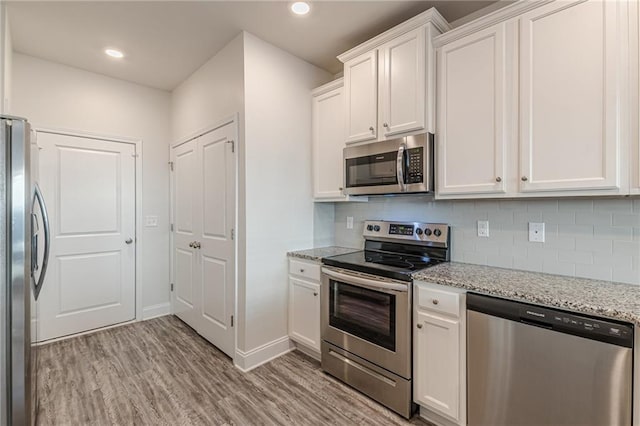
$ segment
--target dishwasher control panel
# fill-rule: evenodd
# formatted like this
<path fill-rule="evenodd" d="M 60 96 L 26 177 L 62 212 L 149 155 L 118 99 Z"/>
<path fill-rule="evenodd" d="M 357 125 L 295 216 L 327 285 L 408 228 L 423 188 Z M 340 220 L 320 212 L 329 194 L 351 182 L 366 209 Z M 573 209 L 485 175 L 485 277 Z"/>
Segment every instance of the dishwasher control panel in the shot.
<path fill-rule="evenodd" d="M 576 313 L 493 297 L 469 293 L 467 299 L 467 309 L 507 319 L 529 325 L 609 343 L 631 348 L 634 340 L 634 326 L 630 324 L 604 318 L 598 318 Z"/>
<path fill-rule="evenodd" d="M 583 331 L 604 336 L 620 337 L 626 339 L 634 336 L 632 327 L 591 318 L 532 306 L 525 305 L 520 307 L 520 316 L 525 322 L 530 321 L 534 323 L 548 324 L 551 328 L 568 330 Z"/>

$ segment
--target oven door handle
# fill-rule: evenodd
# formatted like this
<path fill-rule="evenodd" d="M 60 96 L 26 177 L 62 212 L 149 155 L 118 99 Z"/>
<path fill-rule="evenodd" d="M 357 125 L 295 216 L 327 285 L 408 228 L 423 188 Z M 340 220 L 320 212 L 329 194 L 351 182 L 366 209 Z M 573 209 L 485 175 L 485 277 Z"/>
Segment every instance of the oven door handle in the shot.
<path fill-rule="evenodd" d="M 348 284 L 353 284 L 375 290 L 383 290 L 408 293 L 409 285 L 407 284 L 402 284 L 390 282 L 384 282 L 342 273 L 326 268 L 322 268 L 322 273 L 323 273 L 330 277 Z"/>

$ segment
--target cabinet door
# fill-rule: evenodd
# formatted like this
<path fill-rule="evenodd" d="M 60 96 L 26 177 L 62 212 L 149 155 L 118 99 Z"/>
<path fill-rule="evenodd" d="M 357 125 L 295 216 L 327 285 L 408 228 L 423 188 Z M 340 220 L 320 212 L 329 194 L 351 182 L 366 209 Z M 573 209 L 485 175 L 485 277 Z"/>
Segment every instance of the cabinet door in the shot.
<path fill-rule="evenodd" d="M 425 28 L 418 28 L 393 40 L 382 46 L 379 50 L 381 65 L 381 91 L 379 101 L 379 108 L 381 112 L 380 131 L 384 138 L 401 133 L 424 129 L 426 121 L 426 33 Z"/>
<path fill-rule="evenodd" d="M 378 96 L 377 89 L 378 84 L 377 63 L 377 51 L 372 51 L 346 62 L 344 66 L 345 97 L 347 128 L 346 143 L 352 143 L 375 139 L 377 135 L 377 100 Z"/>
<path fill-rule="evenodd" d="M 460 324 L 459 320 L 448 319 L 418 311 L 414 339 L 414 397 L 415 401 L 455 420 L 460 420 L 460 347 L 459 342 Z"/>
<path fill-rule="evenodd" d="M 437 110 L 438 124 L 438 195 L 489 193 L 505 193 L 505 157 L 508 131 L 505 116 L 505 96 L 507 84 L 506 62 L 505 27 L 503 23 L 455 41 L 438 49 L 438 106 Z"/>
<path fill-rule="evenodd" d="M 290 278 L 289 295 L 289 335 L 294 340 L 320 352 L 320 288 L 319 284 L 309 282 L 293 278 Z"/>
<path fill-rule="evenodd" d="M 313 155 L 314 187 L 314 199 L 336 199 L 345 198 L 342 192 L 343 182 L 343 150 L 345 142 L 344 120 L 345 122 L 343 88 L 340 87 L 326 93 L 313 97 L 312 102 L 312 133 Z"/>
<path fill-rule="evenodd" d="M 543 6 L 523 15 L 520 20 L 520 119 L 521 124 L 520 145 L 520 191 L 533 191 L 616 189 L 620 186 L 621 112 L 625 95 L 622 78 L 625 70 L 621 63 L 626 55 L 621 51 L 627 42 L 625 32 L 626 1 L 584 1 L 556 2 Z"/>

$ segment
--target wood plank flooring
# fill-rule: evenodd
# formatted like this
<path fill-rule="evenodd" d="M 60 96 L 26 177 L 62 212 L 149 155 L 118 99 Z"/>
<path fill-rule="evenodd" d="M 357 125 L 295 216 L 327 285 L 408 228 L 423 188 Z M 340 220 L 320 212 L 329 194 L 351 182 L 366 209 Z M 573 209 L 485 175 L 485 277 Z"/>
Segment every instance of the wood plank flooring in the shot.
<path fill-rule="evenodd" d="M 345 385 L 322 372 L 318 362 L 298 352 L 293 352 L 246 373 L 235 368 L 230 359 L 172 315 L 73 338 L 40 347 L 38 390 L 39 394 L 38 425 L 409 425 L 429 425 L 416 416 L 409 422 Z"/>

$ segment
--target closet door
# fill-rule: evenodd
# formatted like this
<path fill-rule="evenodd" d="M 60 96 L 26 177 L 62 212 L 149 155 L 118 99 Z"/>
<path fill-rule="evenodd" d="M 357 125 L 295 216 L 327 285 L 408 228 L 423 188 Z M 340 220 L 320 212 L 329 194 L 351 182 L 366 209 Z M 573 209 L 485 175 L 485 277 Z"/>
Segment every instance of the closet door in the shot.
<path fill-rule="evenodd" d="M 202 217 L 196 206 L 197 200 L 196 183 L 199 179 L 197 167 L 199 163 L 196 153 L 197 140 L 192 140 L 172 150 L 173 184 L 173 263 L 174 285 L 172 295 L 172 301 L 173 313 L 192 327 L 196 329 L 196 310 L 195 305 L 198 298 L 198 277 L 194 276 L 198 273 L 197 262 L 197 250 L 194 245 Z"/>
<path fill-rule="evenodd" d="M 235 273 L 236 258 L 235 229 L 236 207 L 236 122 L 231 122 L 173 149 L 172 157 L 173 165 L 173 270 L 174 284 L 172 296 L 174 314 L 191 326 L 195 331 L 233 359 L 235 352 L 235 340 L 234 323 L 236 280 Z"/>

